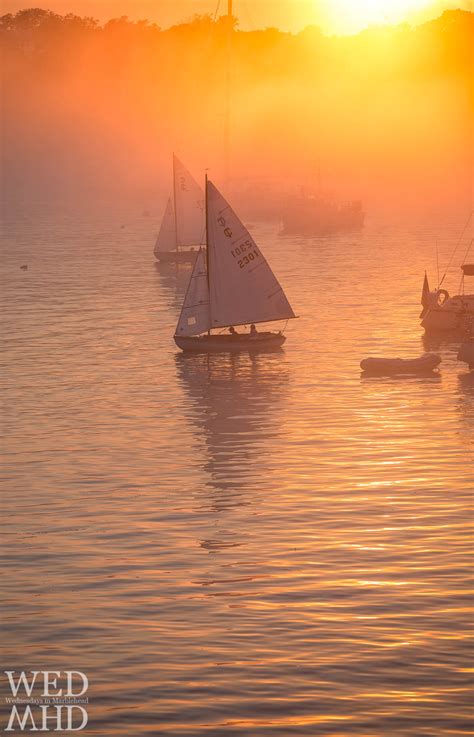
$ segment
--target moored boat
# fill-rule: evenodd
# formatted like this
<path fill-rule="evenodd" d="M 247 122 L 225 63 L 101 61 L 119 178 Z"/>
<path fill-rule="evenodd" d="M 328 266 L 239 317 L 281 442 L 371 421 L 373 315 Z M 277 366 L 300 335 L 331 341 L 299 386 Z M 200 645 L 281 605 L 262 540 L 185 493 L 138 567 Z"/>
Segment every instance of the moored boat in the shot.
<path fill-rule="evenodd" d="M 282 209 L 282 235 L 297 234 L 313 236 L 325 236 L 343 232 L 359 230 L 363 228 L 365 216 L 361 201 L 357 200 L 346 202 L 339 202 L 328 196 L 321 194 L 309 192 L 302 188 L 300 196 L 288 197 Z"/>
<path fill-rule="evenodd" d="M 464 335 L 468 332 L 470 323 L 474 318 L 474 294 L 468 294 L 465 290 L 465 276 L 474 276 L 474 264 L 466 264 L 461 265 L 462 272 L 461 285 L 459 294 L 451 296 L 447 290 L 438 287 L 434 290 L 430 291 L 428 279 L 425 272 L 421 303 L 424 307 L 420 316 L 422 325 L 426 332 L 455 333 Z"/>
<path fill-rule="evenodd" d="M 413 359 L 370 357 L 361 361 L 360 366 L 363 371 L 367 373 L 381 375 L 413 375 L 433 372 L 441 362 L 440 356 L 436 354 L 426 353 L 420 357 Z"/>
<path fill-rule="evenodd" d="M 435 290 L 431 292 L 426 271 L 424 278 L 421 301 L 423 309 L 420 315 L 421 323 L 427 333 L 440 333 L 467 336 L 470 332 L 470 328 L 474 319 L 474 293 L 466 293 L 466 277 L 474 277 L 474 263 L 468 263 L 467 259 L 473 245 L 474 237 L 469 240 L 461 265 L 462 274 L 458 294 L 451 296 L 447 290 L 442 288 L 450 266 L 472 220 L 474 211 L 471 211 L 464 226 L 460 237 L 453 250 L 446 269 Z"/>

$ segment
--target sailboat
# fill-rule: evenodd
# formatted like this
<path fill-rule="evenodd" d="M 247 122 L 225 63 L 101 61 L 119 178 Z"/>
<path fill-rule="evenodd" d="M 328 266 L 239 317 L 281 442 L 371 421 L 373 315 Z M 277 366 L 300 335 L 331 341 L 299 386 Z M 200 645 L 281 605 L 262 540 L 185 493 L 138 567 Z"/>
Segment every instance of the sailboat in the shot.
<path fill-rule="evenodd" d="M 427 333 L 449 333 L 465 335 L 470 334 L 474 320 L 474 293 L 466 293 L 465 284 L 466 277 L 474 277 L 474 263 L 468 263 L 467 259 L 474 243 L 474 238 L 470 239 L 461 264 L 462 275 L 458 294 L 451 296 L 447 290 L 441 288 L 457 251 L 472 220 L 474 214 L 474 210 L 471 210 L 458 240 L 450 257 L 448 265 L 436 289 L 431 292 L 426 271 L 424 277 L 421 301 L 423 309 L 420 315 L 421 323 Z"/>
<path fill-rule="evenodd" d="M 173 196 L 168 199 L 154 249 L 154 255 L 160 262 L 175 263 L 194 263 L 199 249 L 205 242 L 205 228 L 204 195 L 202 189 L 180 160 L 173 153 Z"/>
<path fill-rule="evenodd" d="M 256 331 L 255 324 L 296 318 L 283 290 L 259 248 L 237 215 L 213 183 L 206 178 L 205 212 L 206 216 L 206 248 L 199 251 L 191 276 L 174 337 L 177 346 L 185 351 L 212 352 L 216 351 L 269 350 L 281 347 L 286 339 L 282 332 Z M 251 325 L 250 332 L 236 332 L 235 326 Z M 230 329 L 227 333 L 211 333 L 213 329 Z"/>
<path fill-rule="evenodd" d="M 420 316 L 422 325 L 427 333 L 459 333 L 463 335 L 471 332 L 474 321 L 474 293 L 468 294 L 465 290 L 465 276 L 474 276 L 474 263 L 463 263 L 461 267 L 462 272 L 461 283 L 459 294 L 450 296 L 449 292 L 439 286 L 431 292 L 426 273 L 424 278 L 421 301 L 423 308 Z"/>

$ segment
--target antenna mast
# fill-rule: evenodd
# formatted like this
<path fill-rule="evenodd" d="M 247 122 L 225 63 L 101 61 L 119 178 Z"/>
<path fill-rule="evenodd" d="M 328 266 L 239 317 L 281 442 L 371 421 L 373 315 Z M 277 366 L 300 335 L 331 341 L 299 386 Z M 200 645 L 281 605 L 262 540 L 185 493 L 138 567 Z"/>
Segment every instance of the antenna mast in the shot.
<path fill-rule="evenodd" d="M 233 5 L 233 0 L 228 0 L 227 7 L 227 47 L 226 70 L 226 99 L 224 129 L 224 174 L 226 189 L 228 193 L 230 180 L 230 131 L 231 109 L 231 68 L 232 46 L 233 16 L 232 17 Z"/>
<path fill-rule="evenodd" d="M 178 231 L 177 207 L 176 184 L 176 157 L 173 151 L 173 207 L 174 213 L 175 235 L 175 250 L 177 251 L 179 250 Z"/>

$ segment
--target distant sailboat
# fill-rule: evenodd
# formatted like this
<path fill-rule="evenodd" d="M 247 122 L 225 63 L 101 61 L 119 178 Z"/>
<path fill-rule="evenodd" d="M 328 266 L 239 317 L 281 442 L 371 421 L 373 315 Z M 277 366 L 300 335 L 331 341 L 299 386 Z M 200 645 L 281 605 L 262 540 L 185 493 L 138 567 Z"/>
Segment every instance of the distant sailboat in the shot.
<path fill-rule="evenodd" d="M 170 263 L 194 263 L 200 246 L 205 245 L 205 227 L 204 194 L 202 190 L 190 173 L 173 153 L 173 196 L 168 199 L 160 228 L 155 245 L 154 254 L 159 261 Z"/>
<path fill-rule="evenodd" d="M 294 313 L 279 283 L 261 252 L 248 231 L 228 203 L 214 185 L 206 179 L 206 215 L 207 249 L 199 251 L 189 283 L 174 338 L 177 346 L 186 351 L 231 351 L 272 349 L 280 347 L 287 338 L 280 332 L 256 332 L 255 323 L 269 322 L 294 318 Z M 252 324 L 251 332 L 241 333 L 211 334 L 211 328 L 227 328 Z"/>

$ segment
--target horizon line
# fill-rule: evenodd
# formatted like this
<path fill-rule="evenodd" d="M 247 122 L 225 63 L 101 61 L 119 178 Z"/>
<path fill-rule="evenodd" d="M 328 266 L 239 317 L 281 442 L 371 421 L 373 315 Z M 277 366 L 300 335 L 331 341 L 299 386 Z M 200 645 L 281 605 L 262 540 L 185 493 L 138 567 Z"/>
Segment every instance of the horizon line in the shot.
<path fill-rule="evenodd" d="M 251 28 L 239 27 L 239 19 L 237 15 L 232 16 L 235 22 L 233 32 L 244 33 L 250 33 L 270 31 L 277 31 L 283 34 L 297 36 L 309 30 L 316 30 L 323 36 L 327 38 L 354 38 L 367 32 L 388 29 L 407 29 L 412 30 L 439 21 L 446 15 L 459 14 L 474 16 L 474 10 L 458 7 L 444 8 L 436 17 L 417 22 L 407 19 L 396 23 L 384 22 L 369 22 L 365 27 L 353 32 L 341 33 L 324 30 L 321 24 L 311 22 L 297 30 L 288 30 L 276 25 L 264 25 Z M 99 28 L 104 29 L 109 22 L 125 19 L 131 24 L 145 23 L 149 26 L 154 27 L 160 32 L 165 32 L 181 26 L 191 25 L 200 20 L 207 20 L 214 24 L 226 18 L 226 13 L 218 16 L 211 13 L 195 13 L 191 16 L 162 27 L 157 21 L 146 18 L 134 18 L 124 14 L 110 17 L 106 20 L 104 16 L 97 15 L 81 14 L 77 12 L 60 12 L 37 5 L 33 5 L 1 14 L 0 19 L 10 15 L 14 17 L 25 12 L 36 10 L 47 12 L 62 18 L 72 16 L 83 19 L 92 19 L 97 23 Z"/>

